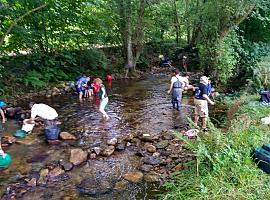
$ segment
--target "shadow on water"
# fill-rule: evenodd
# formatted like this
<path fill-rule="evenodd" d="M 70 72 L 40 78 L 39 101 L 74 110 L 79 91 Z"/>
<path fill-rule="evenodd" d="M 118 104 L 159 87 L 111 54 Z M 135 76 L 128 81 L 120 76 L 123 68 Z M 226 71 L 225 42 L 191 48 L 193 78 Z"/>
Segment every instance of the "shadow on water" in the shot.
<path fill-rule="evenodd" d="M 70 149 L 76 147 L 84 149 L 105 144 L 108 139 L 121 136 L 134 131 L 140 131 L 144 133 L 157 134 L 164 130 L 168 130 L 185 127 L 187 123 L 187 117 L 194 111 L 188 106 L 183 106 L 180 112 L 175 111 L 171 109 L 170 97 L 167 93 L 170 77 L 157 77 L 151 76 L 144 80 L 128 80 L 114 81 L 112 87 L 107 87 L 109 98 L 109 106 L 108 113 L 111 119 L 107 121 L 102 119 L 102 115 L 98 111 L 99 99 L 93 98 L 79 102 L 77 96 L 57 96 L 49 99 L 37 98 L 35 102 L 43 102 L 55 108 L 59 114 L 59 118 L 62 123 L 61 130 L 69 132 L 77 136 L 80 140 L 68 144 L 64 142 L 57 146 L 50 146 L 45 143 L 41 130 L 34 129 L 34 133 L 40 134 L 32 134 L 7 149 L 7 152 L 11 154 L 13 158 L 13 163 L 7 170 L 2 173 L 0 180 L 1 187 L 0 192 L 3 193 L 9 183 L 24 175 L 31 174 L 38 174 L 40 170 L 48 163 L 57 161 L 61 159 L 69 160 Z M 76 167 L 68 173 L 69 179 L 65 181 L 55 183 L 47 187 L 37 187 L 33 192 L 24 194 L 23 199 L 60 199 L 60 197 L 69 196 L 76 199 L 155 199 L 160 189 L 159 184 L 149 184 L 144 182 L 139 184 L 126 183 L 126 188 L 121 192 L 114 190 L 115 183 L 123 180 L 123 175 L 128 172 L 134 171 L 140 164 L 140 158 L 136 156 L 129 150 L 121 152 L 115 152 L 113 156 L 94 160 L 90 160 L 84 165 Z M 90 197 L 81 196 L 78 192 L 77 187 L 80 182 L 87 177 L 99 181 L 108 181 L 113 188 L 100 196 Z M 5 135 L 11 135 L 20 126 L 14 121 L 9 121 Z M 189 104 L 192 97 L 184 95 L 184 103 Z"/>

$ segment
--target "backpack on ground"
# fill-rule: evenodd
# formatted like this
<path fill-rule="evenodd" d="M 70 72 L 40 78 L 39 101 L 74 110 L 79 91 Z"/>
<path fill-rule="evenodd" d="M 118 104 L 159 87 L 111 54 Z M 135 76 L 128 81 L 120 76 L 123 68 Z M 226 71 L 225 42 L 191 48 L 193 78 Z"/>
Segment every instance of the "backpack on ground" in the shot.
<path fill-rule="evenodd" d="M 269 174 L 270 174 L 270 144 L 266 144 L 261 147 L 255 149 L 252 154 L 253 154 L 252 156 L 254 161 L 258 166 L 261 169 L 265 172 Z"/>

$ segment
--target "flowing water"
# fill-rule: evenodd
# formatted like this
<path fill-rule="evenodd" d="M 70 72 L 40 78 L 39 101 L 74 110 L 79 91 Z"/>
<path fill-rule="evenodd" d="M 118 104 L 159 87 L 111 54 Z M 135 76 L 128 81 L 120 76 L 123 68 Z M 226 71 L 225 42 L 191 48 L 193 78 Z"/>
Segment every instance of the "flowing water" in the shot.
<path fill-rule="evenodd" d="M 31 174 L 35 177 L 44 166 L 48 163 L 57 161 L 61 159 L 69 160 L 70 149 L 77 147 L 84 149 L 102 145 L 109 139 L 137 131 L 152 134 L 157 134 L 164 130 L 180 129 L 186 126 L 187 122 L 187 118 L 193 110 L 190 106 L 183 106 L 180 112 L 172 110 L 170 102 L 170 95 L 166 94 L 169 87 L 170 77 L 165 76 L 150 76 L 142 80 L 130 80 L 114 81 L 111 86 L 106 86 L 109 97 L 109 106 L 108 113 L 111 119 L 107 121 L 102 119 L 102 115 L 98 111 L 98 99 L 92 98 L 79 102 L 77 96 L 71 95 L 56 96 L 50 99 L 40 98 L 36 99 L 36 101 L 48 104 L 56 109 L 59 114 L 59 118 L 62 123 L 61 130 L 69 132 L 80 138 L 77 142 L 63 142 L 59 145 L 49 145 L 44 142 L 44 137 L 41 130 L 34 129 L 34 133 L 42 133 L 40 134 L 31 134 L 5 150 L 12 156 L 13 160 L 12 165 L 0 175 L 0 193 L 3 194 L 9 183 L 25 175 Z M 125 189 L 121 192 L 112 189 L 105 194 L 93 197 L 80 195 L 76 187 L 83 179 L 88 177 L 98 181 L 115 180 L 120 181 L 125 173 L 133 171 L 139 166 L 140 158 L 136 156 L 129 150 L 120 152 L 115 152 L 111 157 L 92 160 L 83 165 L 73 168 L 73 170 L 67 173 L 69 178 L 59 182 L 42 187 L 36 187 L 34 190 L 23 195 L 22 199 L 60 199 L 66 196 L 72 197 L 74 199 L 156 199 L 160 189 L 158 184 L 154 185 L 145 183 L 135 184 L 127 184 Z M 20 129 L 20 125 L 15 121 L 9 120 L 7 124 L 6 135 L 11 135 L 16 129 Z M 189 104 L 192 98 L 184 94 L 184 104 Z"/>

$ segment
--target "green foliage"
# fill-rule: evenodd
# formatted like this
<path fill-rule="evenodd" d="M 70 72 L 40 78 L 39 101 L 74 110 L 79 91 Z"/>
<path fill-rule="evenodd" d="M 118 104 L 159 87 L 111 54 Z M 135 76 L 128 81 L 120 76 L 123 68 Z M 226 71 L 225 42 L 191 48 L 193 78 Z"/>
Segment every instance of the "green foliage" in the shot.
<path fill-rule="evenodd" d="M 78 59 L 81 66 L 82 66 L 90 72 L 90 74 L 96 74 L 107 69 L 107 59 L 103 51 L 98 49 L 86 49 L 88 50 L 81 51 L 78 56 Z"/>
<path fill-rule="evenodd" d="M 165 188 L 170 191 L 163 195 L 161 199 L 263 199 L 269 199 L 270 195 L 268 176 L 259 169 L 252 160 L 251 153 L 254 148 L 269 142 L 270 132 L 268 126 L 263 125 L 256 123 L 260 118 L 269 115 L 268 110 L 258 104 L 250 104 L 254 98 L 253 96 L 246 99 L 238 112 L 227 133 L 224 133 L 214 127 L 210 123 L 210 133 L 206 135 L 201 133 L 196 141 L 185 138 L 179 134 L 178 136 L 185 141 L 186 147 L 195 153 L 197 160 L 188 166 L 182 171 L 176 173 L 172 176 L 172 180 L 165 184 Z"/>
<path fill-rule="evenodd" d="M 45 82 L 42 80 L 43 76 L 42 74 L 34 70 L 32 71 L 28 71 L 25 75 L 25 77 L 21 78 L 17 78 L 17 81 L 21 82 L 27 86 L 30 86 L 34 88 L 34 89 L 38 89 L 43 87 L 46 86 L 46 82 Z"/>

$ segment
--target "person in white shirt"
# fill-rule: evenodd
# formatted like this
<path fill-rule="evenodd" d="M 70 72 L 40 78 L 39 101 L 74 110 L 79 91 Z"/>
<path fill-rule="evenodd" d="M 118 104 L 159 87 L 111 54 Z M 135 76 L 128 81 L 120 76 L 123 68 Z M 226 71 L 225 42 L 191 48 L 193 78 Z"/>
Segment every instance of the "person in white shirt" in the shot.
<path fill-rule="evenodd" d="M 38 117 L 42 118 L 45 122 L 45 127 L 49 126 L 53 126 L 57 124 L 58 113 L 57 113 L 55 109 L 45 104 L 41 103 L 38 104 L 30 101 L 29 106 L 31 109 L 31 121 L 32 119 L 33 123 L 37 116 Z"/>
<path fill-rule="evenodd" d="M 168 94 L 170 94 L 172 90 L 172 97 L 171 101 L 174 109 L 177 109 L 179 111 L 181 105 L 182 97 L 182 92 L 184 88 L 185 84 L 182 76 L 180 76 L 180 72 L 177 68 L 175 71 L 175 77 L 174 75 L 171 79 L 170 89 L 168 90 Z"/>

